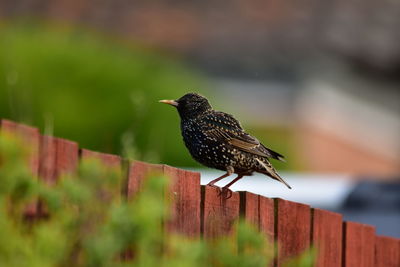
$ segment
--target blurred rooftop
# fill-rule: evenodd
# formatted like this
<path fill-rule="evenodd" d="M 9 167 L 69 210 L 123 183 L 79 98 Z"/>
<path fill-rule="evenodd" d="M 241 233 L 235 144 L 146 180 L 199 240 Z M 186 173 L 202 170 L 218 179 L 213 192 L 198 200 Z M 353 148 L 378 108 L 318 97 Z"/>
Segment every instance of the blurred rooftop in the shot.
<path fill-rule="evenodd" d="M 400 2 L 391 0 L 347 1 L 312 0 L 299 2 L 243 0 L 217 3 L 213 1 L 187 1 L 171 0 L 167 1 L 89 0 L 78 1 L 54 0 L 2 0 L 0 4 L 0 16 L 4 18 L 36 17 L 87 26 L 121 35 L 142 43 L 182 55 L 211 74 L 256 79 L 269 78 L 296 79 L 303 68 L 322 54 L 331 54 L 364 71 L 393 79 L 399 79 L 400 63 L 400 49 L 398 45 L 400 41 Z"/>

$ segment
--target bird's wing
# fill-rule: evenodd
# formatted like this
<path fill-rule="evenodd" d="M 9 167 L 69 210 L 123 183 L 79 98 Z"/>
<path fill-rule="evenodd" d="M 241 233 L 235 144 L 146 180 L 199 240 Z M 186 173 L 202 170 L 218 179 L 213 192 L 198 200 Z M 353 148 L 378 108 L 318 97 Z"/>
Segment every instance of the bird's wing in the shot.
<path fill-rule="evenodd" d="M 203 118 L 206 123 L 204 133 L 210 137 L 229 144 L 238 149 L 257 155 L 264 157 L 272 158 L 284 161 L 284 156 L 278 153 L 273 151 L 261 144 L 259 140 L 245 132 L 238 121 L 231 115 L 226 113 L 220 112 L 215 112 L 209 115 L 208 115 Z"/>

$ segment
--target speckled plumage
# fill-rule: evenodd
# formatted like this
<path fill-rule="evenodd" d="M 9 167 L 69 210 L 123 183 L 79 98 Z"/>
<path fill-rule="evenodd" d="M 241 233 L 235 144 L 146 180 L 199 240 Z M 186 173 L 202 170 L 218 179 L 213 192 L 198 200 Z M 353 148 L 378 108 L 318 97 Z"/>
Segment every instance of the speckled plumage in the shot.
<path fill-rule="evenodd" d="M 207 99 L 195 93 L 188 93 L 175 101 L 169 100 L 163 100 L 162 102 L 176 106 L 181 118 L 181 131 L 185 145 L 194 159 L 205 166 L 225 171 L 227 173 L 208 184 L 214 186 L 214 183 L 234 173 L 238 174 L 237 178 L 223 188 L 226 189 L 242 177 L 257 172 L 265 174 L 276 180 L 280 181 L 290 188 L 290 187 L 277 173 L 267 158 L 283 160 L 283 156 L 267 148 L 254 137 L 246 133 L 239 123 L 232 115 L 222 112 L 213 110 Z"/>

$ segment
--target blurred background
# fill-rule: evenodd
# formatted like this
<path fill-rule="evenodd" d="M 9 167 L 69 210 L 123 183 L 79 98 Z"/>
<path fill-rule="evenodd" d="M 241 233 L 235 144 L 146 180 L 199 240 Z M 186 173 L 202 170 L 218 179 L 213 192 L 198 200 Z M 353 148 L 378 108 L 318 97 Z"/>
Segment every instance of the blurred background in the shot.
<path fill-rule="evenodd" d="M 277 1 L 239 0 L 227 2 L 198 1 L 56 0 L 0 0 L 0 117 L 35 125 L 47 133 L 77 141 L 83 147 L 104 152 L 124 154 L 134 158 L 200 170 L 203 174 L 203 183 L 221 174 L 216 171 L 204 170 L 191 159 L 181 140 L 178 115 L 172 108 L 156 103 L 160 99 L 175 99 L 192 90 L 207 96 L 215 108 L 235 115 L 247 130 L 268 146 L 286 156 L 287 163 L 272 162 L 295 189 L 289 191 L 272 181 L 258 176 L 248 177 L 237 183 L 235 190 L 247 190 L 272 197 L 281 197 L 341 212 L 345 219 L 374 224 L 378 233 L 400 237 L 400 2 L 395 0 L 339 1 L 318 0 L 302 1 Z"/>

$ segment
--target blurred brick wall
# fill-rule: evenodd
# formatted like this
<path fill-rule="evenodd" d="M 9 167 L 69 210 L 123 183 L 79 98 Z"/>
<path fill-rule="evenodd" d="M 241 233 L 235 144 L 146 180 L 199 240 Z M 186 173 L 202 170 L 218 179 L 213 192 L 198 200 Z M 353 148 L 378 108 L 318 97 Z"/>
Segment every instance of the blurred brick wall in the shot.
<path fill-rule="evenodd" d="M 400 158 L 384 157 L 365 148 L 358 146 L 353 143 L 344 141 L 335 136 L 319 130 L 315 128 L 303 126 L 298 129 L 297 154 L 305 171 L 309 171 L 325 173 L 327 172 L 352 174 L 354 178 L 364 178 L 368 177 L 381 178 L 392 178 L 397 176 L 400 172 Z"/>

